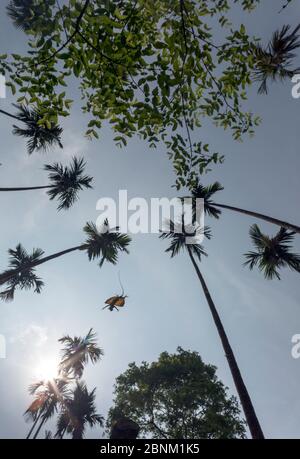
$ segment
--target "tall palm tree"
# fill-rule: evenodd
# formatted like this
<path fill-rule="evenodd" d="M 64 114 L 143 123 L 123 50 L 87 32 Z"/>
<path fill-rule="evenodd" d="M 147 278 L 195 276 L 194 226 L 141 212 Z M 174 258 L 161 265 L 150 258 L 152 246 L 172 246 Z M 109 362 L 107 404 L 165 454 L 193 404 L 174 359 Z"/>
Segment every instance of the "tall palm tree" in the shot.
<path fill-rule="evenodd" d="M 36 396 L 33 402 L 27 409 L 24 414 L 27 419 L 32 419 L 34 423 L 27 436 L 27 440 L 31 435 L 38 422 L 40 423 L 32 439 L 36 439 L 43 425 L 54 415 L 58 408 L 58 406 L 64 406 L 64 405 L 70 397 L 70 390 L 68 385 L 68 381 L 60 378 L 56 378 L 50 381 L 39 381 L 31 385 L 29 389 L 30 394 Z"/>
<path fill-rule="evenodd" d="M 90 360 L 93 364 L 97 363 L 104 354 L 102 349 L 97 345 L 96 336 L 91 327 L 88 333 L 84 338 L 75 336 L 73 338 L 68 335 L 62 337 L 58 341 L 64 345 L 62 351 L 62 360 L 60 364 L 60 370 L 62 374 L 68 377 L 72 377 L 78 379 L 82 377 L 84 367 Z"/>
<path fill-rule="evenodd" d="M 254 50 L 255 64 L 255 80 L 261 82 L 258 92 L 267 94 L 268 90 L 268 80 L 276 81 L 277 80 L 291 79 L 294 74 L 299 73 L 299 68 L 292 68 L 293 60 L 296 56 L 295 52 L 300 46 L 300 34 L 299 36 L 300 24 L 292 32 L 290 25 L 285 25 L 274 33 L 271 40 L 265 48 L 261 45 L 257 45 Z"/>
<path fill-rule="evenodd" d="M 274 237 L 270 237 L 262 233 L 258 225 L 255 224 L 250 227 L 250 236 L 257 251 L 251 251 L 245 254 L 247 260 L 244 264 L 252 270 L 256 265 L 264 274 L 265 278 L 270 279 L 276 278 L 280 280 L 280 276 L 278 271 L 280 268 L 287 267 L 295 271 L 300 272 L 300 255 L 292 253 L 290 244 L 293 240 L 295 233 L 287 231 L 285 228 L 281 228 Z"/>
<path fill-rule="evenodd" d="M 66 402 L 62 411 L 58 419 L 56 437 L 58 438 L 62 438 L 65 432 L 72 434 L 72 439 L 80 439 L 84 438 L 84 433 L 87 425 L 92 428 L 98 424 L 99 426 L 103 426 L 104 418 L 96 412 L 95 400 L 96 396 L 96 389 L 94 388 L 90 393 L 85 384 L 77 381 L 72 398 Z"/>
<path fill-rule="evenodd" d="M 56 163 L 52 165 L 47 164 L 43 167 L 45 171 L 49 172 L 49 178 L 50 184 L 43 186 L 8 188 L 0 188 L 0 192 L 30 191 L 33 190 L 48 189 L 47 193 L 50 197 L 50 200 L 58 199 L 59 203 L 58 210 L 69 209 L 78 198 L 78 193 L 85 188 L 92 188 L 91 183 L 93 178 L 83 174 L 86 164 L 82 158 L 73 157 L 70 166 L 64 166 L 60 163 Z"/>
<path fill-rule="evenodd" d="M 86 240 L 83 244 L 58 252 L 46 257 L 42 257 L 44 252 L 40 249 L 35 249 L 32 256 L 28 256 L 23 247 L 19 244 L 16 250 L 9 249 L 10 258 L 9 263 L 10 268 L 0 275 L 0 285 L 7 284 L 9 293 L 3 292 L 0 294 L 0 298 L 9 300 L 13 298 L 16 288 L 24 289 L 34 287 L 36 292 L 39 293 L 42 285 L 39 278 L 34 277 L 34 271 L 36 267 L 47 262 L 72 252 L 77 251 L 86 251 L 90 261 L 95 259 L 100 258 L 99 266 L 101 267 L 105 261 L 113 264 L 117 264 L 119 252 L 129 253 L 128 249 L 131 239 L 128 235 L 119 233 L 117 228 L 110 230 L 107 220 L 103 223 L 103 227 L 98 230 L 94 223 L 89 222 L 84 226 L 84 231 L 87 236 Z"/>
<path fill-rule="evenodd" d="M 225 209 L 229 210 L 254 217 L 268 222 L 295 232 L 300 233 L 300 227 L 296 225 L 271 217 L 264 214 L 259 213 L 241 208 L 215 202 L 212 198 L 213 198 L 214 194 L 224 189 L 220 183 L 216 182 L 211 185 L 207 186 L 203 186 L 198 180 L 195 185 L 191 188 L 191 192 L 192 198 L 198 198 L 204 200 L 204 211 L 207 215 L 218 219 L 221 214 L 221 209 Z"/>
<path fill-rule="evenodd" d="M 61 148 L 63 148 L 61 141 L 62 128 L 57 124 L 53 122 L 49 122 L 48 126 L 40 125 L 39 122 L 43 119 L 43 115 L 39 109 L 35 107 L 31 108 L 24 105 L 18 105 L 14 104 L 12 105 L 18 109 L 16 116 L 2 109 L 1 108 L 0 113 L 17 120 L 25 124 L 25 128 L 21 128 L 13 124 L 13 134 L 30 139 L 27 141 L 27 150 L 30 155 L 35 151 L 47 151 L 51 146 L 57 145 Z"/>
<path fill-rule="evenodd" d="M 165 252 L 170 252 L 172 258 L 181 251 L 185 250 L 188 254 L 200 282 L 220 338 L 222 343 L 223 347 L 231 372 L 245 415 L 252 437 L 258 439 L 263 439 L 264 436 L 257 417 L 250 397 L 244 382 L 232 349 L 227 336 L 220 317 L 211 296 L 206 283 L 196 260 L 201 261 L 201 257 L 207 255 L 202 245 L 196 242 L 191 243 L 190 234 L 192 232 L 183 225 L 180 225 L 180 232 L 177 232 L 177 226 L 172 222 L 170 225 L 170 231 L 162 233 L 160 237 L 164 239 L 170 239 L 171 243 Z M 209 231 L 204 232 L 209 236 Z"/>

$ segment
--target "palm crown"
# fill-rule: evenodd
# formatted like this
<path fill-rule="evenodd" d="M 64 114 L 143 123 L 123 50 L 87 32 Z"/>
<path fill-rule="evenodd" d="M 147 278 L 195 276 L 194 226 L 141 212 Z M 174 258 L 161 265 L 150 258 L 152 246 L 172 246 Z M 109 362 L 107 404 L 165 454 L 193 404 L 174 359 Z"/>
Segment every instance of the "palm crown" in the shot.
<path fill-rule="evenodd" d="M 272 238 L 262 233 L 258 225 L 255 224 L 250 227 L 250 236 L 254 245 L 257 250 L 246 253 L 245 256 L 247 260 L 244 264 L 252 270 L 257 265 L 260 271 L 262 271 L 267 279 L 280 278 L 278 270 L 283 267 L 287 267 L 300 273 L 300 255 L 291 252 L 291 243 L 296 233 L 288 231 L 284 228 L 281 228 L 276 235 Z"/>
<path fill-rule="evenodd" d="M 72 376 L 76 378 L 81 378 L 85 364 L 87 364 L 89 360 L 94 364 L 103 356 L 103 350 L 97 346 L 96 335 L 91 328 L 85 338 L 77 337 L 73 338 L 67 335 L 58 340 L 65 346 L 62 350 L 62 360 L 60 366 L 60 370 L 63 375 Z"/>
<path fill-rule="evenodd" d="M 299 72 L 299 69 L 292 69 L 292 62 L 296 55 L 294 51 L 300 47 L 300 35 L 299 37 L 300 24 L 292 31 L 290 31 L 290 25 L 284 25 L 281 30 L 276 31 L 266 48 L 263 48 L 260 44 L 255 48 L 256 66 L 255 79 L 260 82 L 259 93 L 267 93 L 268 91 L 267 85 L 268 79 L 275 81 L 277 79 L 282 80 L 286 78 L 291 78 L 295 73 Z"/>
<path fill-rule="evenodd" d="M 211 233 L 209 228 L 207 227 L 202 228 L 193 224 L 184 224 L 184 216 L 181 223 L 174 223 L 171 219 L 168 223 L 168 231 L 162 230 L 160 237 L 162 239 L 171 239 L 171 244 L 166 250 L 167 253 L 170 252 L 172 258 L 179 254 L 179 252 L 186 249 L 190 251 L 200 260 L 202 255 L 207 256 L 207 254 L 204 249 L 202 245 L 197 242 L 197 237 L 203 234 L 209 239 L 211 238 Z"/>
<path fill-rule="evenodd" d="M 224 189 L 222 185 L 218 182 L 214 182 L 212 185 L 204 186 L 197 180 L 195 184 L 191 189 L 192 198 L 197 199 L 204 199 L 204 212 L 208 215 L 215 218 L 219 218 L 221 214 L 221 210 L 215 207 L 212 198 L 214 194 Z"/>
<path fill-rule="evenodd" d="M 71 399 L 66 402 L 65 406 L 58 419 L 56 436 L 61 438 L 64 432 L 72 433 L 72 439 L 83 439 L 86 424 L 93 428 L 97 424 L 103 426 L 104 418 L 99 414 L 97 414 L 95 405 L 96 389 L 89 392 L 86 386 L 83 382 L 77 382 Z"/>
<path fill-rule="evenodd" d="M 10 269 L 4 272 L 4 274 L 9 273 L 14 270 L 28 265 L 28 269 L 24 270 L 13 277 L 7 282 L 7 289 L 0 293 L 0 298 L 5 301 L 13 301 L 15 292 L 16 288 L 23 290 L 23 289 L 28 290 L 33 288 L 35 293 L 40 293 L 44 284 L 42 280 L 35 274 L 35 269 L 30 265 L 36 262 L 43 256 L 44 252 L 40 249 L 33 249 L 32 253 L 29 255 L 22 245 L 18 244 L 15 250 L 11 249 L 8 251 L 10 256 L 9 263 Z"/>
<path fill-rule="evenodd" d="M 100 258 L 100 268 L 106 260 L 107 261 L 113 264 L 117 263 L 119 251 L 129 253 L 128 247 L 132 239 L 127 234 L 123 234 L 109 229 L 108 222 L 106 219 L 99 231 L 96 225 L 89 221 L 83 229 L 87 236 L 87 239 L 83 247 L 88 253 L 89 260 L 93 260 L 96 258 Z"/>
<path fill-rule="evenodd" d="M 52 417 L 57 409 L 57 405 L 63 405 L 71 396 L 70 390 L 67 382 L 62 379 L 58 378 L 51 381 L 46 381 L 42 380 L 29 386 L 29 393 L 35 396 L 34 400 L 27 409 L 24 414 L 25 418 L 29 420 L 35 420 L 39 413 L 40 413 L 48 419 Z"/>
<path fill-rule="evenodd" d="M 15 134 L 29 139 L 27 145 L 28 153 L 32 154 L 35 150 L 38 151 L 42 150 L 47 151 L 49 147 L 53 146 L 56 144 L 61 148 L 63 148 L 61 141 L 62 128 L 58 125 L 52 122 L 48 127 L 39 124 L 39 122 L 43 116 L 37 108 L 30 108 L 23 105 L 14 105 L 18 110 L 16 117 L 26 125 L 25 129 L 19 127 L 14 125 L 13 133 Z"/>
<path fill-rule="evenodd" d="M 86 164 L 82 158 L 73 157 L 70 167 L 64 166 L 60 163 L 56 163 L 52 165 L 46 164 L 44 168 L 49 174 L 50 185 L 51 187 L 47 193 L 53 201 L 56 197 L 60 203 L 57 210 L 69 209 L 78 198 L 78 193 L 85 188 L 92 188 L 91 183 L 93 179 L 87 175 L 84 175 L 84 171 Z"/>

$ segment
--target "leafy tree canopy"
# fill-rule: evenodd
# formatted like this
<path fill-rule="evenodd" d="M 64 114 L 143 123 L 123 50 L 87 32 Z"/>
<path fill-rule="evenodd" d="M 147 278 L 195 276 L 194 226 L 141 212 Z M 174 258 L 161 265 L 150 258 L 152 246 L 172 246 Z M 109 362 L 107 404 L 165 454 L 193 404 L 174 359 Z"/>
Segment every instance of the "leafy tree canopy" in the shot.
<path fill-rule="evenodd" d="M 209 164 L 221 162 L 224 158 L 221 154 L 212 152 L 207 142 L 196 138 L 193 132 L 207 117 L 218 125 L 231 130 L 235 139 L 241 139 L 245 133 L 251 134 L 259 119 L 243 109 L 243 104 L 254 66 L 256 40 L 249 36 L 243 24 L 236 28 L 229 23 L 228 14 L 232 6 L 237 3 L 242 9 L 250 11 L 258 4 L 260 0 L 134 0 L 73 0 L 61 5 L 56 0 L 11 0 L 8 9 L 8 14 L 16 26 L 22 29 L 28 36 L 29 52 L 25 55 L 0 55 L 0 72 L 6 75 L 11 91 L 20 93 L 18 104 L 34 104 L 43 115 L 38 123 L 49 128 L 57 123 L 59 117 L 69 115 L 72 101 L 65 88 L 70 77 L 76 77 L 82 95 L 83 109 L 90 117 L 86 134 L 91 137 L 96 137 L 105 120 L 111 124 L 115 132 L 115 140 L 118 145 L 126 145 L 128 139 L 137 133 L 154 147 L 162 140 L 174 165 L 178 188 L 192 182 L 195 175 L 208 169 Z"/>
<path fill-rule="evenodd" d="M 239 416 L 239 410 L 235 397 L 227 397 L 227 392 L 222 382 L 217 379 L 215 366 L 204 364 L 199 354 L 178 348 L 176 354 L 161 353 L 157 362 L 149 364 L 145 362 L 139 367 L 134 363 L 130 364 L 128 369 L 116 379 L 114 404 L 109 413 L 107 423 L 108 429 L 117 418 L 128 417 L 137 423 L 141 429 L 142 436 L 159 439 L 163 438 L 174 439 L 219 438 L 237 438 L 244 437 L 245 432 L 244 425 Z"/>

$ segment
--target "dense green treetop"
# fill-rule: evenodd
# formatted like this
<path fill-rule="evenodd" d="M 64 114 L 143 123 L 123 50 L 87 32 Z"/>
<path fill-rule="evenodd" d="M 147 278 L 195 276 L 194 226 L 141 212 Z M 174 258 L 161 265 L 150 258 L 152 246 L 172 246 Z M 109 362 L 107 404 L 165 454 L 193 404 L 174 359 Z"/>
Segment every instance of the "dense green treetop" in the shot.
<path fill-rule="evenodd" d="M 236 27 L 230 24 L 228 17 L 231 7 L 235 4 L 248 11 L 256 7 L 260 0 L 135 0 L 72 0 L 61 5 L 54 0 L 11 0 L 8 10 L 9 15 L 17 27 L 21 27 L 28 37 L 29 52 L 24 56 L 15 54 L 0 56 L 0 72 L 5 74 L 13 93 L 18 92 L 18 103 L 35 105 L 42 115 L 38 123 L 49 127 L 62 116 L 68 116 L 72 102 L 67 88 L 70 77 L 76 77 L 82 95 L 83 111 L 89 114 L 87 136 L 97 137 L 104 120 L 108 120 L 115 132 L 115 140 L 119 146 L 126 145 L 127 139 L 137 134 L 154 146 L 163 140 L 175 169 L 178 187 L 191 183 L 196 174 L 204 172 L 212 162 L 219 163 L 223 158 L 222 154 L 212 152 L 206 141 L 197 137 L 193 131 L 208 118 L 218 125 L 231 130 L 235 139 L 241 139 L 245 133 L 251 134 L 259 120 L 243 107 L 254 66 L 254 52 L 256 40 L 249 36 L 244 25 Z"/>
<path fill-rule="evenodd" d="M 188 351 L 178 348 L 176 354 L 162 353 L 157 361 L 150 364 L 143 362 L 140 367 L 134 363 L 130 364 L 128 369 L 116 379 L 114 404 L 109 413 L 107 423 L 109 429 L 113 421 L 124 416 L 130 418 L 140 426 L 142 438 L 194 439 L 201 438 L 239 438 L 245 435 L 244 423 L 240 419 L 238 406 L 234 397 L 228 397 L 226 389 L 216 376 L 216 370 L 214 366 L 204 364 L 198 353 Z"/>

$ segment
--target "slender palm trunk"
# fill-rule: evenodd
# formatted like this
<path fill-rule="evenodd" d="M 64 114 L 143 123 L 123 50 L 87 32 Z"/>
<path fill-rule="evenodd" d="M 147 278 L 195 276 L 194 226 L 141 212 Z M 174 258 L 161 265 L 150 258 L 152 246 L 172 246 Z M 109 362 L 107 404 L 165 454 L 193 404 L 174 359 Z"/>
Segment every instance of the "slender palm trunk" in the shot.
<path fill-rule="evenodd" d="M 63 439 L 67 429 L 67 427 L 65 427 L 60 436 L 60 439 Z"/>
<path fill-rule="evenodd" d="M 0 285 L 4 284 L 5 283 L 16 276 L 18 274 L 22 272 L 40 265 L 57 258 L 67 254 L 78 250 L 82 250 L 86 248 L 86 245 L 78 245 L 80 246 L 73 247 L 65 250 L 40 259 L 40 260 L 37 261 L 24 266 L 17 269 L 11 270 L 9 272 L 3 273 L 0 277 Z"/>
<path fill-rule="evenodd" d="M 42 427 L 46 422 L 49 418 L 49 415 L 51 411 L 53 408 L 53 401 L 49 406 L 47 410 L 42 417 L 40 424 L 33 437 L 33 439 L 36 439 Z"/>
<path fill-rule="evenodd" d="M 209 292 L 208 288 L 197 264 L 189 247 L 188 248 L 188 252 L 191 260 L 201 284 L 215 324 L 224 349 L 225 353 L 240 400 L 253 439 L 264 439 L 264 435 L 261 428 L 258 420 L 249 394 L 245 385 L 229 341 L 219 315 Z"/>
<path fill-rule="evenodd" d="M 45 423 L 47 419 L 47 415 L 48 411 L 43 417 L 37 430 L 35 433 L 35 436 L 34 434 L 33 439 L 36 439 L 42 427 Z"/>
<path fill-rule="evenodd" d="M 42 412 L 40 410 L 40 412 L 33 424 L 30 430 L 29 431 L 28 436 L 27 434 L 26 439 L 29 439 L 38 422 L 41 416 Z"/>
<path fill-rule="evenodd" d="M 300 227 L 296 225 L 277 219 L 269 216 L 252 211 L 247 210 L 223 204 L 215 203 L 214 201 L 213 206 L 221 208 L 231 210 L 237 212 L 257 218 L 268 222 L 298 233 L 300 233 Z"/>
<path fill-rule="evenodd" d="M 48 189 L 53 187 L 53 185 L 48 185 L 46 186 L 41 186 L 29 187 L 25 187 L 7 188 L 0 188 L 0 192 L 21 191 L 28 191 L 35 190 Z"/>

